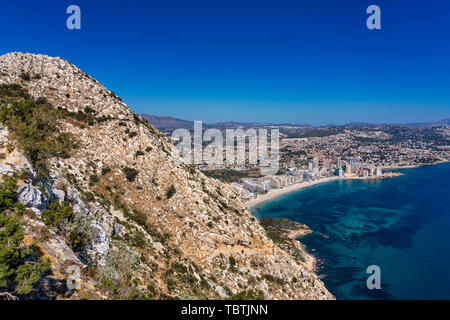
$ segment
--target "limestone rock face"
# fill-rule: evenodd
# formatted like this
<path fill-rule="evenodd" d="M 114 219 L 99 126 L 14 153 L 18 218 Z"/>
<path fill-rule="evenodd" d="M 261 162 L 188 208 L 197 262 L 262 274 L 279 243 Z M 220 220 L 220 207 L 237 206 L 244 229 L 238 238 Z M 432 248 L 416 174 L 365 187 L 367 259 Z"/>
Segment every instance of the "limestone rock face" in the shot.
<path fill-rule="evenodd" d="M 104 267 L 106 262 L 106 257 L 109 251 L 110 243 L 108 236 L 102 227 L 98 222 L 94 222 L 93 225 L 97 230 L 96 236 L 89 242 L 87 250 L 87 254 L 94 260 L 98 263 L 99 266 Z"/>
<path fill-rule="evenodd" d="M 57 189 L 54 188 L 52 191 L 53 198 L 59 201 L 65 201 L 65 192 L 63 190 Z"/>
<path fill-rule="evenodd" d="M 89 218 L 90 224 L 97 232 L 84 252 L 57 258 L 73 262 L 77 256 L 76 263 L 98 271 L 85 276 L 86 283 L 97 282 L 98 291 L 96 297 L 106 297 L 132 289 L 134 293 L 126 298 L 136 298 L 136 290 L 148 297 L 157 298 L 168 297 L 221 299 L 246 291 L 259 292 L 267 299 L 334 299 L 315 273 L 314 259 L 300 246 L 296 257 L 282 249 L 271 240 L 229 185 L 205 176 L 172 153 L 173 145 L 169 139 L 126 106 L 117 96 L 88 75 L 63 59 L 22 53 L 10 53 L 0 57 L 0 84 L 19 84 L 34 98 L 44 97 L 55 108 L 61 108 L 89 119 L 68 117 L 60 122 L 61 130 L 73 134 L 79 144 L 69 158 L 50 158 L 50 195 L 55 199 L 69 201 L 76 212 Z M 24 187 L 21 200 L 40 211 L 39 195 L 33 186 Z M 23 160 L 12 163 L 0 159 L 0 171 L 7 173 L 13 170 L 17 173 Z M 9 157 L 10 153 L 6 148 L 7 128 L 0 132 L 0 140 L 5 140 L 0 152 Z M 110 286 L 102 289 L 105 277 L 120 288 L 112 293 Z M 23 80 L 21 76 L 24 72 L 30 75 L 30 80 Z M 122 287 L 123 279 L 128 279 L 129 285 Z M 86 285 L 91 294 L 94 290 L 92 286 Z M 53 246 L 55 252 L 64 252 Z M 20 150 L 13 151 L 20 157 Z M 83 260 L 84 254 L 91 257 Z"/>
<path fill-rule="evenodd" d="M 46 205 L 44 201 L 43 200 L 43 196 L 41 191 L 35 187 L 34 186 L 26 185 L 20 185 L 18 191 L 18 201 L 22 203 L 27 207 L 25 208 L 31 209 L 39 214 L 41 210 L 45 209 Z"/>
<path fill-rule="evenodd" d="M 0 174 L 4 175 L 8 175 L 11 176 L 15 171 L 15 169 L 10 165 L 3 163 L 1 163 L 0 166 Z"/>

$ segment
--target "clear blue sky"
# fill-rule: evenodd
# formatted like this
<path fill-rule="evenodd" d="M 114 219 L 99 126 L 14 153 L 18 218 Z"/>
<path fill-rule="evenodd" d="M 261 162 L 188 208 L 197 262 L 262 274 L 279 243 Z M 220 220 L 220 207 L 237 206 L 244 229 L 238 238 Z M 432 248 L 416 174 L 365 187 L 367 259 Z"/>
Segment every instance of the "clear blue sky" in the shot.
<path fill-rule="evenodd" d="M 0 54 L 15 51 L 39 53 L 63 57 L 87 72 L 121 97 L 136 112 L 210 122 L 231 120 L 323 124 L 359 121 L 378 122 L 408 122 L 436 120 L 450 117 L 450 0 L 347 0 L 245 1 L 223 0 L 93 1 L 70 0 L 14 1 L 0 0 Z M 72 32 L 66 28 L 66 7 L 71 4 L 80 5 L 82 13 L 82 30 Z M 367 30 L 366 25 L 366 8 L 373 3 L 381 7 L 382 30 Z"/>

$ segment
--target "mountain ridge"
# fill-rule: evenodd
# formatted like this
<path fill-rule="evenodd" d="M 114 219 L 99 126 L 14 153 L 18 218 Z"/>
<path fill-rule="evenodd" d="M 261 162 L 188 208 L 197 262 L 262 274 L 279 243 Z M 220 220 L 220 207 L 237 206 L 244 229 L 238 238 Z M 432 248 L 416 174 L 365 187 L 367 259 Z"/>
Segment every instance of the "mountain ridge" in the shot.
<path fill-rule="evenodd" d="M 315 126 L 308 124 L 273 123 L 254 123 L 230 121 L 211 123 L 203 123 L 203 128 L 221 128 L 223 129 L 228 128 L 275 127 L 289 127 L 309 129 L 316 128 L 345 127 L 356 127 L 379 126 L 399 126 L 411 128 L 428 128 L 435 127 L 450 126 L 450 118 L 446 119 L 426 122 L 398 123 L 380 123 L 380 124 L 364 122 L 352 122 L 341 125 L 334 124 L 330 124 L 323 126 Z M 155 127 L 164 131 L 171 131 L 180 128 L 192 130 L 194 126 L 194 121 L 186 120 L 168 116 L 158 116 L 146 114 L 141 114 L 142 117 Z"/>
<path fill-rule="evenodd" d="M 25 298 L 90 299 L 223 299 L 228 298 L 251 299 L 334 299 L 315 273 L 315 261 L 298 242 L 288 239 L 276 244 L 248 210 L 231 187 L 217 180 L 207 177 L 172 154 L 173 145 L 167 137 L 130 109 L 113 93 L 87 74 L 63 59 L 23 53 L 11 53 L 0 56 L 0 97 L 4 123 L 1 129 L 0 174 L 18 177 L 18 198 L 28 211 L 23 218 L 26 238 L 51 261 L 50 269 Z M 65 286 L 71 265 L 81 269 L 80 287 L 74 290 Z M 23 131 L 46 137 L 47 145 L 26 145 L 27 141 L 16 139 Z M 40 125 L 23 126 L 23 120 L 32 124 L 38 121 L 52 126 L 52 131 Z M 34 157 L 28 159 L 29 153 L 46 157 L 39 162 Z M 58 220 L 61 214 L 67 215 L 67 220 Z M 31 116 L 22 117 L 24 111 Z"/>

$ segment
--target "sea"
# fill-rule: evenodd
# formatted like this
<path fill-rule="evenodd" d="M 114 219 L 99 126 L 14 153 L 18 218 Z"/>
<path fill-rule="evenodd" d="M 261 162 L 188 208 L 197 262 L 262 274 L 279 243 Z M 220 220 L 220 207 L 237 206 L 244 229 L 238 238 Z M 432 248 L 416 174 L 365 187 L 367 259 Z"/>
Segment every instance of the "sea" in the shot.
<path fill-rule="evenodd" d="M 252 208 L 252 213 L 257 217 L 287 218 L 308 225 L 313 233 L 299 239 L 305 246 L 307 251 L 318 259 L 318 273 L 327 288 L 338 299 L 349 300 L 358 299 L 450 299 L 450 162 L 414 168 L 397 170 L 405 175 L 392 178 L 367 180 L 337 180 L 317 185 L 290 193 L 260 204 Z M 380 285 L 373 289 L 374 277 L 378 277 Z M 369 266 L 377 266 L 380 270 L 375 272 Z"/>

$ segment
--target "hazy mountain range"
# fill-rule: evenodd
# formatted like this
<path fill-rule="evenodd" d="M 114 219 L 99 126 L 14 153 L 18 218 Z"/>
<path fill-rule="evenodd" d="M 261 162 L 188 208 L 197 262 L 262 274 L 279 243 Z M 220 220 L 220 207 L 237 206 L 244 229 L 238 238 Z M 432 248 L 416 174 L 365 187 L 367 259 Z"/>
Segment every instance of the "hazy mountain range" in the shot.
<path fill-rule="evenodd" d="M 324 126 L 315 126 L 308 124 L 273 123 L 263 123 L 257 122 L 253 123 L 232 121 L 212 123 L 203 123 L 203 128 L 217 128 L 221 129 L 232 128 L 268 127 L 291 127 L 308 129 L 318 127 L 362 127 L 382 125 L 391 126 L 401 126 L 411 128 L 425 128 L 450 126 L 450 118 L 447 119 L 428 122 L 406 123 L 397 124 L 393 123 L 377 124 L 361 122 L 354 122 L 342 125 L 331 124 Z M 142 114 L 141 116 L 158 129 L 164 131 L 172 131 L 176 129 L 181 128 L 192 130 L 194 126 L 194 121 L 185 120 L 167 116 L 158 116 L 146 114 Z"/>

